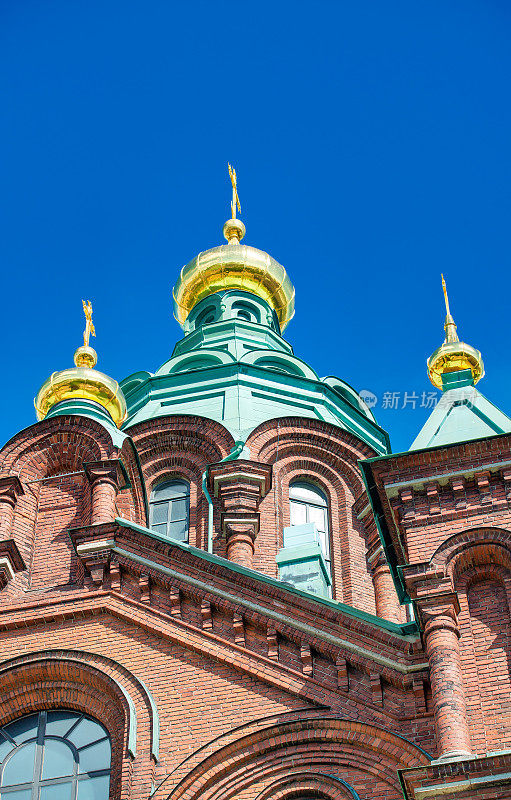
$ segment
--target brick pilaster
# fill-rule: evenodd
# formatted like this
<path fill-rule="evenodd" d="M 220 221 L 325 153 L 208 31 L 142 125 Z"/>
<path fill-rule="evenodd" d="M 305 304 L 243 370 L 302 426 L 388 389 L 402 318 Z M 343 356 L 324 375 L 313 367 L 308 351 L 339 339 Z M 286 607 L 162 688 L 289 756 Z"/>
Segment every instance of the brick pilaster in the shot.
<path fill-rule="evenodd" d="M 13 475 L 0 476 L 0 540 L 10 539 L 12 534 L 12 527 L 15 507 L 19 496 L 23 495 L 24 493 L 21 483 L 18 477 Z"/>
<path fill-rule="evenodd" d="M 451 579 L 440 571 L 423 563 L 404 567 L 403 572 L 410 594 L 414 598 L 424 632 L 425 648 L 429 664 L 432 699 L 439 759 L 443 760 L 471 756 L 471 747 L 459 644 L 460 632 L 458 626 L 459 600 L 452 586 Z"/>
<path fill-rule="evenodd" d="M 214 495 L 220 499 L 222 514 L 222 526 L 226 537 L 227 559 L 249 568 L 253 566 L 254 543 L 259 529 L 259 503 L 271 487 L 271 466 L 244 460 L 237 460 L 229 462 L 216 464 L 211 467 L 209 476 Z"/>
<path fill-rule="evenodd" d="M 91 524 L 96 525 L 111 522 L 116 518 L 116 498 L 122 479 L 122 472 L 119 459 L 110 459 L 83 464 L 91 485 L 92 497 Z"/>

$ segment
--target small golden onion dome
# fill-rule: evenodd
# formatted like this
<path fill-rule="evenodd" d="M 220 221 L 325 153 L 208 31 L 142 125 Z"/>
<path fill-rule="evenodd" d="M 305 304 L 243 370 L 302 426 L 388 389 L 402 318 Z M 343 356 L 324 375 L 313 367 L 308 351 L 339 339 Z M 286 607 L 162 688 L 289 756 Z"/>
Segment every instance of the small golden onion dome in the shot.
<path fill-rule="evenodd" d="M 442 280 L 446 309 L 446 320 L 444 325 L 445 335 L 444 343 L 438 348 L 434 352 L 427 361 L 428 376 L 432 384 L 437 388 L 443 389 L 442 375 L 463 370 L 471 370 L 475 385 L 484 375 L 484 364 L 480 351 L 465 343 L 459 341 L 456 325 L 450 311 L 445 281 L 442 274 Z"/>
<path fill-rule="evenodd" d="M 228 243 L 200 253 L 181 270 L 180 276 L 173 290 L 174 308 L 174 316 L 182 327 L 194 306 L 204 298 L 219 291 L 236 289 L 255 294 L 267 302 L 275 310 L 282 331 L 294 315 L 294 302 L 295 290 L 283 266 L 265 252 L 239 243 L 245 234 L 245 226 L 241 220 L 234 218 L 224 224 L 223 231 Z"/>
<path fill-rule="evenodd" d="M 76 367 L 53 373 L 46 381 L 41 388 L 35 400 L 35 407 L 38 420 L 43 420 L 52 407 L 65 400 L 80 399 L 90 400 L 101 405 L 107 410 L 115 424 L 120 427 L 126 418 L 127 414 L 126 401 L 118 383 L 108 376 L 94 369 L 97 362 L 97 353 L 91 346 L 80 346 L 73 355 Z"/>

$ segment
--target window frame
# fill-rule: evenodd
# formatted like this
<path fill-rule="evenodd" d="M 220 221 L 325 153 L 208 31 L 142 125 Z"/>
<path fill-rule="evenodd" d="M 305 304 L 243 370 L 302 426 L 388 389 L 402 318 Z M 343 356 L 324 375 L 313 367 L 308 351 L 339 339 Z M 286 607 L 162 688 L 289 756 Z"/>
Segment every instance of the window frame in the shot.
<path fill-rule="evenodd" d="M 0 743 L 10 742 L 14 748 L 8 752 L 0 763 L 0 800 L 8 800 L 21 791 L 30 792 L 30 800 L 39 800 L 41 790 L 47 787 L 70 784 L 69 800 L 76 800 L 80 783 L 100 777 L 109 777 L 108 785 L 104 800 L 108 800 L 110 789 L 111 765 L 111 737 L 104 725 L 93 717 L 72 709 L 60 708 L 35 712 L 17 718 L 0 727 Z M 69 748 L 73 758 L 72 774 L 50 778 L 43 778 L 45 762 L 44 751 L 46 741 L 59 741 Z M 14 755 L 35 742 L 35 747 L 32 780 L 3 785 L 4 772 Z M 109 767 L 79 773 L 80 752 L 107 740 L 110 746 Z M 67 738 L 80 723 L 84 719 L 97 725 L 98 733 L 102 730 L 104 735 L 79 746 Z M 6 730 L 12 723 L 30 717 L 36 718 L 33 729 L 36 734 L 18 743 Z M 48 715 L 58 711 L 73 714 L 62 736 L 53 733 L 46 734 Z"/>
<path fill-rule="evenodd" d="M 314 482 L 301 479 L 295 479 L 289 483 L 288 492 L 290 526 L 293 526 L 292 517 L 293 513 L 291 504 L 295 504 L 305 508 L 305 524 L 317 522 L 310 518 L 310 509 L 321 509 L 324 513 L 325 531 L 323 532 L 318 529 L 323 557 L 328 568 L 330 575 L 332 575 L 332 550 L 330 516 L 330 505 L 328 496 L 324 490 Z M 316 503 L 310 500 L 292 497 L 292 492 L 294 487 L 302 487 L 312 492 L 322 499 L 322 503 Z M 324 533 L 325 548 L 322 541 L 321 533 Z"/>
<path fill-rule="evenodd" d="M 149 503 L 149 528 L 155 533 L 170 541 L 176 541 L 185 543 L 189 543 L 190 533 L 190 482 L 184 478 L 178 477 L 173 477 L 160 482 L 152 487 Z M 175 485 L 181 484 L 184 487 L 186 487 L 186 491 L 176 497 L 166 498 L 158 500 L 155 494 L 174 484 Z M 172 519 L 172 504 L 183 501 L 186 500 L 186 509 L 184 518 Z M 171 525 L 185 521 L 185 528 L 186 534 L 185 538 L 179 538 L 170 535 Z M 166 521 L 154 522 L 154 509 L 167 507 Z M 165 533 L 160 532 L 155 526 L 161 527 L 165 524 Z"/>

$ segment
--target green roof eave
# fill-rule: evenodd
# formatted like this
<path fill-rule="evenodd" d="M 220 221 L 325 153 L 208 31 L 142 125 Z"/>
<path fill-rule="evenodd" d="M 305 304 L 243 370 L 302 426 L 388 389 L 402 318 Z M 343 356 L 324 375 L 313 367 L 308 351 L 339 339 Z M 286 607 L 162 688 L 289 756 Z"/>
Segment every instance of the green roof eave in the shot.
<path fill-rule="evenodd" d="M 416 451 L 432 447 L 485 438 L 494 435 L 511 432 L 511 419 L 486 398 L 474 387 L 472 382 L 468 385 L 463 385 L 460 381 L 460 386 L 445 390 L 441 398 L 412 444 L 409 450 Z M 464 375 L 460 372 L 452 375 Z"/>
<path fill-rule="evenodd" d="M 395 635 L 403 637 L 417 635 L 418 627 L 415 622 L 408 623 L 401 625 L 382 619 L 371 614 L 342 603 L 305 592 L 262 573 L 239 565 L 233 562 L 188 544 L 160 536 L 148 528 L 118 517 L 114 520 L 119 525 L 150 536 L 157 540 L 176 547 L 190 553 L 207 562 L 219 565 L 231 571 L 297 596 L 328 607 L 381 629 L 389 631 Z"/>
<path fill-rule="evenodd" d="M 217 393 L 222 389 L 221 381 L 229 381 L 231 386 L 239 382 L 241 376 L 259 379 L 264 376 L 268 383 L 266 390 L 270 394 L 273 386 L 283 396 L 303 398 L 303 388 L 309 392 L 311 403 L 314 394 L 320 395 L 328 411 L 337 421 L 331 424 L 337 424 L 368 444 L 375 450 L 385 453 L 390 449 L 390 441 L 387 432 L 361 410 L 323 381 L 272 370 L 261 366 L 236 361 L 231 363 L 195 369 L 176 373 L 152 376 L 138 386 L 128 398 L 129 417 L 123 426 L 124 430 L 147 419 L 173 415 L 170 405 L 167 411 L 148 409 L 147 418 L 141 410 L 153 400 L 165 405 L 165 390 L 174 387 L 177 392 L 182 388 L 184 402 L 191 387 L 202 385 L 201 391 L 207 392 L 208 388 Z M 285 416 L 295 417 L 308 416 L 292 408 L 292 402 L 288 414 L 272 414 L 271 409 L 271 402 L 268 401 L 268 419 Z M 207 413 L 198 414 L 193 412 L 193 402 L 190 401 L 190 412 L 182 411 L 178 413 L 190 413 L 196 416 L 210 418 Z M 252 427 L 246 426 L 252 432 L 262 421 L 257 420 Z M 217 420 L 230 430 L 229 425 L 224 420 Z M 240 438 L 237 430 L 235 438 Z M 210 373 L 211 379 L 205 379 Z M 317 419 L 323 418 L 318 414 Z"/>

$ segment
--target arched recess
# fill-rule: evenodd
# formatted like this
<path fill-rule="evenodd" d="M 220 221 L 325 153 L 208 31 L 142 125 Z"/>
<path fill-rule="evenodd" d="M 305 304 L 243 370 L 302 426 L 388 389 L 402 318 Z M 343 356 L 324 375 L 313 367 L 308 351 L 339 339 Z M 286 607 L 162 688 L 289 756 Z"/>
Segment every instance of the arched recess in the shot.
<path fill-rule="evenodd" d="M 154 794 L 152 800 L 240 800 L 256 797 L 269 797 L 268 792 L 272 787 L 286 786 L 293 777 L 298 781 L 317 779 L 319 774 L 331 776 L 332 781 L 323 780 L 322 796 L 334 800 L 356 797 L 346 791 L 361 789 L 364 799 L 384 796 L 392 800 L 400 800 L 402 796 L 397 775 L 397 769 L 422 766 L 429 763 L 430 757 L 415 745 L 389 731 L 374 726 L 339 718 L 302 715 L 298 719 L 279 721 L 262 721 L 239 729 L 237 738 L 228 734 L 215 742 L 215 749 L 207 755 L 202 752 L 184 761 L 164 782 Z M 337 778 L 337 790 L 343 790 L 344 794 L 332 794 Z"/>
<path fill-rule="evenodd" d="M 438 548 L 431 561 L 434 565 L 442 568 L 450 576 L 460 604 L 458 622 L 461 635 L 459 642 L 472 748 L 474 752 L 482 753 L 511 748 L 511 721 L 508 708 L 511 683 L 511 532 L 504 529 L 492 528 L 477 528 L 455 534 Z"/>
<path fill-rule="evenodd" d="M 32 566 L 31 573 L 19 573 L 8 588 L 14 594 L 28 587 L 29 579 L 37 576 L 29 588 L 47 587 L 48 578 L 55 584 L 62 584 L 79 579 L 80 568 L 67 534 L 68 528 L 90 523 L 90 485 L 84 470 L 84 462 L 118 457 L 119 453 L 108 432 L 101 424 L 88 418 L 77 416 L 65 416 L 42 421 L 19 433 L 8 442 L 0 453 L 0 474 L 19 476 L 24 492 L 16 504 L 12 528 L 13 537 L 26 564 Z M 50 546 L 56 554 L 55 563 L 59 565 L 58 572 L 49 575 L 46 569 L 47 553 Z M 52 524 L 44 525 L 49 520 Z"/>
<path fill-rule="evenodd" d="M 334 598 L 371 613 L 375 613 L 375 595 L 367 560 L 368 545 L 365 527 L 352 511 L 356 499 L 365 491 L 357 461 L 369 455 L 368 448 L 349 434 L 328 424 L 296 418 L 269 421 L 260 426 L 250 436 L 247 443 L 255 460 L 273 464 L 273 486 L 261 505 L 261 522 L 266 518 L 267 524 L 260 526 L 262 530 L 277 529 L 277 546 L 282 546 L 282 530 L 289 525 L 289 485 L 292 480 L 315 481 L 328 496 L 330 508 Z M 256 541 L 256 546 L 265 547 L 264 543 Z M 275 547 L 275 543 L 268 542 L 268 547 Z"/>
<path fill-rule="evenodd" d="M 154 777 L 154 769 L 159 760 L 160 722 L 156 703 L 148 687 L 123 665 L 105 656 L 78 650 L 43 650 L 18 656 L 0 663 L 0 690 L 3 700 L 0 712 L 0 724 L 38 710 L 67 707 L 93 716 L 105 725 L 112 739 L 112 800 L 120 797 L 120 787 L 139 786 L 140 790 L 146 790 L 148 773 Z M 149 764 L 145 753 L 150 753 L 151 759 Z"/>
<path fill-rule="evenodd" d="M 0 684 L 3 702 L 0 714 L 1 724 L 40 710 L 62 708 L 83 712 L 97 719 L 106 727 L 111 738 L 112 749 L 111 798 L 120 798 L 121 786 L 128 784 L 131 778 L 131 760 L 123 757 L 128 747 L 128 738 L 130 711 L 127 699 L 111 679 L 96 669 L 70 662 L 37 661 L 19 664 L 5 661 L 0 670 Z"/>
<path fill-rule="evenodd" d="M 202 474 L 209 464 L 218 462 L 230 452 L 234 445 L 234 440 L 229 432 L 220 424 L 203 418 L 187 416 L 160 418 L 135 425 L 130 431 L 139 455 L 142 470 L 148 495 L 157 483 L 167 479 L 180 478 L 187 480 L 190 485 L 190 544 L 199 547 L 204 546 L 206 536 L 207 504 L 202 492 L 201 481 Z"/>
<path fill-rule="evenodd" d="M 299 800 L 306 796 L 328 800 L 361 800 L 360 796 L 352 786 L 343 779 L 324 773 L 311 774 L 305 772 L 295 774 L 283 779 L 278 779 L 272 784 L 264 789 L 256 796 L 255 800 Z"/>

